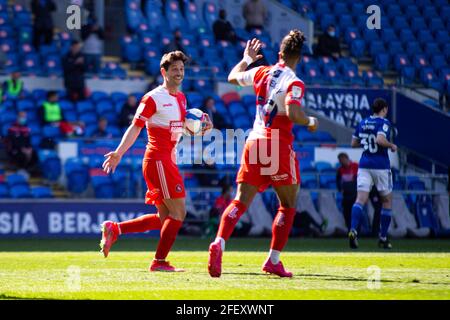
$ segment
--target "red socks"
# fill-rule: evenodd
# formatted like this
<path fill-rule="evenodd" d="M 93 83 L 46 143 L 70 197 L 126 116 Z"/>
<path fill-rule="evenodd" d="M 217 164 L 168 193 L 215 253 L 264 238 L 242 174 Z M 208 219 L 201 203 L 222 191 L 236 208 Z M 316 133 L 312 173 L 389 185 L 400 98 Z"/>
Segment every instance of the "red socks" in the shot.
<path fill-rule="evenodd" d="M 280 207 L 276 216 L 273 222 L 272 230 L 272 234 L 271 249 L 273 250 L 282 251 L 288 240 L 289 235 L 292 227 L 296 211 L 295 208 L 288 208 Z"/>
<path fill-rule="evenodd" d="M 222 215 L 221 221 L 217 235 L 217 237 L 222 237 L 226 242 L 230 237 L 239 219 L 245 212 L 247 208 L 244 204 L 237 200 L 233 200 L 225 210 Z"/>
<path fill-rule="evenodd" d="M 121 232 L 121 234 L 135 233 L 139 233 L 151 230 L 157 230 L 161 229 L 162 225 L 159 216 L 156 214 L 148 214 L 128 221 L 122 222 L 118 224 Z"/>
<path fill-rule="evenodd" d="M 182 221 L 173 219 L 172 217 L 167 217 L 164 221 L 163 225 L 161 229 L 160 238 L 155 256 L 155 259 L 160 260 L 165 260 L 175 240 L 179 230 L 184 222 Z"/>

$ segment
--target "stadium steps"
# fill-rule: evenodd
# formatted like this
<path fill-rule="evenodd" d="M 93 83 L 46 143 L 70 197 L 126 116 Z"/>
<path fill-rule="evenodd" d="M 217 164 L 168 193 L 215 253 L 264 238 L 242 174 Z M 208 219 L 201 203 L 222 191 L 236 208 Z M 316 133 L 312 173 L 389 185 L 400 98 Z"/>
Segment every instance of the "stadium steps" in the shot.
<path fill-rule="evenodd" d="M 132 69 L 130 64 L 128 63 L 123 63 L 121 62 L 121 58 L 117 56 L 105 56 L 101 59 L 103 63 L 113 62 L 119 64 L 122 68 L 126 70 L 129 77 L 138 77 L 142 78 L 143 77 L 147 77 L 147 76 L 144 71 L 138 70 L 134 70 Z"/>

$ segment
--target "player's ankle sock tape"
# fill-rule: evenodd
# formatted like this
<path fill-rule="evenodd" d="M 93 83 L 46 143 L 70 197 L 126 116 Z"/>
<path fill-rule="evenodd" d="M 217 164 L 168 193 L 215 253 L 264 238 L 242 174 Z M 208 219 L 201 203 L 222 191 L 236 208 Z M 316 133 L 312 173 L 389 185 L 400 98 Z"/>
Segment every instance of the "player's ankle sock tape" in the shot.
<path fill-rule="evenodd" d="M 183 223 L 183 221 L 178 220 L 171 218 L 173 217 L 169 217 L 165 219 L 165 220 L 161 229 L 160 238 L 157 249 L 155 255 L 155 259 L 161 260 L 166 258 L 172 246 L 175 241 L 177 234 Z"/>
<path fill-rule="evenodd" d="M 288 240 L 289 235 L 294 221 L 296 210 L 295 208 L 288 208 L 280 207 L 272 225 L 272 234 L 271 249 L 273 250 L 282 251 Z"/>
<path fill-rule="evenodd" d="M 354 230 L 358 230 L 363 211 L 363 205 L 359 204 L 360 203 L 355 203 L 352 208 L 351 217 L 351 229 Z"/>
<path fill-rule="evenodd" d="M 222 215 L 221 221 L 218 232 L 217 237 L 222 237 L 226 242 L 230 237 L 236 225 L 240 218 L 245 212 L 247 208 L 244 204 L 237 200 L 233 200 L 230 204 L 225 210 Z"/>
<path fill-rule="evenodd" d="M 160 230 L 162 226 L 160 219 L 158 214 L 148 214 L 131 220 L 119 223 L 118 225 L 120 228 L 122 234 L 133 233 L 138 233 L 145 232 L 151 230 Z"/>

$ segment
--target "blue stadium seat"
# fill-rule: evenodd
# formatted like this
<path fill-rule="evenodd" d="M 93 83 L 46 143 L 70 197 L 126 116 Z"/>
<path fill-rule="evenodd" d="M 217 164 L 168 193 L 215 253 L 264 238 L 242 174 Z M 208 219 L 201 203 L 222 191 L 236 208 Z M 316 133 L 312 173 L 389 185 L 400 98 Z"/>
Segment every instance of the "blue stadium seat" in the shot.
<path fill-rule="evenodd" d="M 361 39 L 356 39 L 351 42 L 350 49 L 351 53 L 354 57 L 359 58 L 363 56 L 365 51 L 365 41 Z"/>
<path fill-rule="evenodd" d="M 332 168 L 332 167 L 331 163 L 323 161 L 319 161 L 315 163 L 315 168 L 316 166 L 317 171 L 322 172 L 323 170 Z"/>
<path fill-rule="evenodd" d="M 48 187 L 41 186 L 31 187 L 31 193 L 33 198 L 53 198 L 53 194 L 50 188 Z"/>
<path fill-rule="evenodd" d="M 385 48 L 383 42 L 381 41 L 374 41 L 370 44 L 369 51 L 372 56 L 378 55 L 377 54 L 385 52 Z"/>
<path fill-rule="evenodd" d="M 234 117 L 234 127 L 237 129 L 243 129 L 245 130 L 250 128 L 251 127 L 251 123 L 247 115 L 245 114 L 241 114 Z"/>
<path fill-rule="evenodd" d="M 173 0 L 169 0 L 165 2 L 165 13 L 168 24 L 171 30 L 180 29 L 186 24 L 185 20 L 182 15 L 181 10 L 180 10 L 178 1 Z"/>
<path fill-rule="evenodd" d="M 91 100 L 95 103 L 97 103 L 101 100 L 106 99 L 109 97 L 107 93 L 102 91 L 94 91 L 91 93 L 90 100 Z"/>
<path fill-rule="evenodd" d="M 133 38 L 129 36 L 125 36 L 122 41 L 121 45 L 122 49 L 122 59 L 125 61 L 135 63 L 141 61 L 143 56 L 142 49 L 140 42 L 135 38 Z"/>
<path fill-rule="evenodd" d="M 191 30 L 194 30 L 199 28 L 204 27 L 204 23 L 196 3 L 194 2 L 189 2 L 185 4 L 184 13 L 185 16 L 188 24 Z"/>
<path fill-rule="evenodd" d="M 367 86 L 374 87 L 382 87 L 384 83 L 384 80 L 371 71 L 364 71 L 363 74 L 363 78 L 365 81 Z"/>
<path fill-rule="evenodd" d="M 215 21 L 217 20 L 218 16 L 218 12 L 219 10 L 216 4 L 212 1 L 205 1 L 203 5 L 203 9 L 202 10 L 203 14 L 203 18 L 205 22 L 207 27 L 211 30 L 212 30 L 212 26 Z"/>
<path fill-rule="evenodd" d="M 82 114 L 88 112 L 95 112 L 95 108 L 94 104 L 90 101 L 88 100 L 84 100 L 86 101 L 80 101 L 76 103 L 76 109 L 79 114 Z"/>
<path fill-rule="evenodd" d="M 44 58 L 44 64 L 45 72 L 50 76 L 54 75 L 55 76 L 61 76 L 63 73 L 61 62 L 61 58 L 57 55 L 52 54 L 54 55 L 49 55 Z"/>
<path fill-rule="evenodd" d="M 88 126 L 89 125 L 96 124 L 98 119 L 97 115 L 95 112 L 91 111 L 89 112 L 85 112 L 79 115 L 79 121 L 83 122 L 84 124 Z"/>
<path fill-rule="evenodd" d="M 428 28 L 433 32 L 435 32 L 439 30 L 444 30 L 446 29 L 440 17 L 436 16 L 429 18 L 428 21 Z"/>
<path fill-rule="evenodd" d="M 8 198 L 10 197 L 9 190 L 8 186 L 4 183 L 0 183 L 0 198 Z"/>
<path fill-rule="evenodd" d="M 130 1 L 126 1 L 125 6 L 125 13 L 127 25 L 130 31 L 134 32 L 138 30 L 139 25 L 146 22 L 141 10 L 140 5 L 140 1 L 134 0 Z"/>
<path fill-rule="evenodd" d="M 438 232 L 439 226 L 436 218 L 434 214 L 433 205 L 431 198 L 431 196 L 427 195 L 419 195 L 416 200 L 415 207 L 415 215 L 417 220 L 420 227 L 428 228 L 432 230 L 435 235 Z"/>
<path fill-rule="evenodd" d="M 234 117 L 235 117 L 242 114 L 246 114 L 246 111 L 242 102 L 231 102 L 228 106 L 228 110 L 231 116 Z"/>
<path fill-rule="evenodd" d="M 10 174 L 10 175 L 6 177 L 6 182 L 8 187 L 11 188 L 13 187 L 22 185 L 23 186 L 27 186 L 29 185 L 27 180 L 26 177 L 20 174 Z"/>
<path fill-rule="evenodd" d="M 400 32 L 400 40 L 401 40 L 403 44 L 405 44 L 411 41 L 415 41 L 416 37 L 415 37 L 413 32 L 409 29 L 402 29 Z"/>
<path fill-rule="evenodd" d="M 380 53 L 375 56 L 375 66 L 378 70 L 382 71 L 386 71 L 389 67 L 390 62 L 390 58 L 389 54 L 385 53 Z"/>
<path fill-rule="evenodd" d="M 35 105 L 33 100 L 29 99 L 25 99 L 17 101 L 17 110 L 20 111 L 30 111 L 35 109 Z M 29 116 L 28 119 L 29 121 Z"/>
<path fill-rule="evenodd" d="M 398 32 L 405 29 L 409 29 L 410 27 L 408 22 L 406 18 L 402 16 L 398 17 L 395 17 L 393 20 L 393 28 Z"/>
<path fill-rule="evenodd" d="M 22 64 L 22 68 L 23 72 L 30 74 L 38 74 L 41 70 L 41 65 L 39 55 L 35 53 L 31 53 L 26 55 L 23 59 Z"/>
<path fill-rule="evenodd" d="M 323 131 L 317 131 L 316 133 L 315 131 L 316 137 L 318 142 L 325 143 L 335 143 L 336 141 L 331 135 L 329 132 Z"/>
<path fill-rule="evenodd" d="M 159 29 L 167 24 L 165 19 L 162 13 L 162 5 L 161 1 L 146 1 L 145 8 L 146 17 L 148 22 L 148 24 L 152 30 L 161 30 Z"/>
<path fill-rule="evenodd" d="M 79 194 L 83 192 L 88 188 L 89 180 L 89 175 L 88 166 L 79 158 L 70 158 L 66 161 L 65 166 L 65 173 L 67 177 L 67 187 L 70 192 Z"/>
<path fill-rule="evenodd" d="M 41 170 L 43 174 L 44 178 L 50 181 L 57 181 L 62 173 L 62 168 L 61 161 L 56 152 L 51 150 L 41 150 L 37 153 L 39 154 L 39 159 Z"/>
<path fill-rule="evenodd" d="M 60 127 L 49 125 L 47 125 L 43 127 L 42 132 L 43 137 L 54 139 L 61 137 Z"/>
<path fill-rule="evenodd" d="M 11 198 L 17 199 L 20 198 L 31 198 L 32 195 L 31 194 L 29 186 L 21 185 L 17 185 L 10 188 L 10 194 Z"/>
<path fill-rule="evenodd" d="M 125 92 L 115 91 L 111 93 L 110 97 L 113 103 L 121 102 L 125 102 L 123 101 L 127 100 L 128 96 Z"/>
<path fill-rule="evenodd" d="M 386 45 L 388 49 L 390 55 L 394 55 L 399 54 L 404 52 L 404 50 L 400 41 L 391 41 L 386 44 Z"/>
<path fill-rule="evenodd" d="M 316 176 L 311 174 L 303 174 L 301 178 L 301 184 L 302 188 L 310 189 L 314 189 L 319 188 L 319 184 L 318 184 Z"/>
<path fill-rule="evenodd" d="M 389 18 L 393 18 L 397 17 L 402 16 L 402 12 L 401 7 L 397 4 L 391 3 L 393 4 L 388 4 L 387 7 L 386 11 Z"/>
<path fill-rule="evenodd" d="M 112 180 L 109 176 L 105 177 L 102 176 L 98 177 L 93 177 L 91 178 L 92 184 L 94 188 L 96 198 L 109 199 L 110 199 L 114 198 L 115 192 L 114 184 Z"/>
<path fill-rule="evenodd" d="M 419 15 L 414 17 L 411 20 L 411 30 L 416 33 L 421 30 L 423 30 L 427 29 L 427 26 L 424 18 Z"/>

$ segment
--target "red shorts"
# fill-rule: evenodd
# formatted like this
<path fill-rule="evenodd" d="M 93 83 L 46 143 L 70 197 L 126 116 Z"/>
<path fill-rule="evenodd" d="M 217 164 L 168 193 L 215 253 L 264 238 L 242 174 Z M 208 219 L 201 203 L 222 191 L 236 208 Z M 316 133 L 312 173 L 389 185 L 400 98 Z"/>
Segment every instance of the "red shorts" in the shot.
<path fill-rule="evenodd" d="M 300 175 L 298 161 L 291 145 L 280 143 L 278 148 L 278 156 L 272 153 L 270 141 L 261 143 L 263 140 L 252 140 L 246 142 L 241 161 L 241 165 L 236 180 L 237 183 L 246 183 L 258 187 L 258 191 L 262 192 L 271 185 L 274 186 L 300 184 Z M 264 155 L 270 155 L 266 158 Z M 265 151 L 258 151 L 261 149 Z"/>
<path fill-rule="evenodd" d="M 143 173 L 148 189 L 146 196 L 145 203 L 157 205 L 162 203 L 163 199 L 184 198 L 185 196 L 185 190 L 182 177 L 175 163 L 171 160 L 164 160 L 144 159 L 143 164 Z"/>

